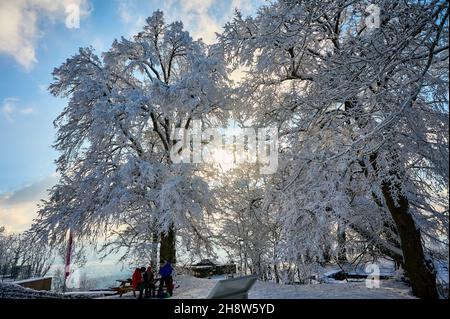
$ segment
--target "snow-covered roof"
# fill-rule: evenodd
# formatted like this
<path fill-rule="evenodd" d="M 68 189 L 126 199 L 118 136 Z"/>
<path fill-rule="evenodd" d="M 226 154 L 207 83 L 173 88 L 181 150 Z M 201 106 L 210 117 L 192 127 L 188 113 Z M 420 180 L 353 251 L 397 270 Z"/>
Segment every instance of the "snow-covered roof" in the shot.
<path fill-rule="evenodd" d="M 51 275 L 46 277 L 38 277 L 25 279 L 17 281 L 11 282 L 14 284 L 22 284 L 31 282 L 40 281 L 38 280 L 52 279 Z"/>

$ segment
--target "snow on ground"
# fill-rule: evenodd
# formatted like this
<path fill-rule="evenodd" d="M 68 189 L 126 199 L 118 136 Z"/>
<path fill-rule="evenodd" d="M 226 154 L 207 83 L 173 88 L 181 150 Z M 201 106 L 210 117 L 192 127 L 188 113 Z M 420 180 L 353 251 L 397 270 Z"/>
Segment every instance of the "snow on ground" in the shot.
<path fill-rule="evenodd" d="M 393 299 L 414 298 L 411 293 L 410 288 L 401 283 L 394 280 L 385 280 L 381 282 L 379 289 L 370 289 L 366 287 L 364 281 L 356 282 L 340 282 L 321 284 L 291 285 L 282 285 L 271 282 L 262 282 L 258 281 L 252 288 L 249 293 L 249 299 Z M 200 279 L 192 277 L 180 276 L 179 281 L 180 286 L 175 292 L 174 298 L 205 298 L 217 281 L 206 279 Z"/>
<path fill-rule="evenodd" d="M 366 287 L 364 281 L 354 281 L 352 282 L 340 281 L 318 284 L 294 285 L 281 285 L 270 282 L 262 282 L 258 281 L 250 291 L 249 296 L 250 299 L 397 299 L 414 298 L 411 293 L 410 288 L 401 282 L 392 279 L 390 280 L 382 280 L 379 288 L 370 289 Z M 37 291 L 19 286 L 15 284 L 10 284 L 0 283 L 0 298 L 14 298 L 21 299 L 25 298 L 29 299 L 46 298 L 95 298 L 110 292 L 86 292 L 62 294 L 44 291 Z M 217 282 L 215 279 L 204 279 L 181 275 L 175 278 L 175 284 L 174 299 L 199 299 L 206 298 L 209 293 Z M 134 299 L 132 292 L 123 295 L 123 299 Z M 106 299 L 113 299 L 120 298 L 118 295 L 99 297 Z"/>
<path fill-rule="evenodd" d="M 37 291 L 32 289 L 26 288 L 16 284 L 10 283 L 0 283 L 0 299 L 4 298 L 5 299 L 63 299 L 70 298 L 68 299 L 79 298 L 87 298 L 84 296 L 74 296 L 66 295 L 58 293 L 46 291 Z"/>
<path fill-rule="evenodd" d="M 410 288 L 401 283 L 394 280 L 387 280 L 381 282 L 380 288 L 367 288 L 364 281 L 356 282 L 341 282 L 321 284 L 299 285 L 278 285 L 271 283 L 257 282 L 249 294 L 249 299 L 274 299 L 278 298 L 287 299 L 406 299 L 413 298 Z"/>
<path fill-rule="evenodd" d="M 250 291 L 249 296 L 250 299 L 409 299 L 414 298 L 409 287 L 403 283 L 395 280 L 382 280 L 379 288 L 368 289 L 363 281 L 354 282 L 336 281 L 332 283 L 297 285 L 281 285 L 270 282 L 257 282 Z M 176 277 L 175 281 L 175 285 L 180 287 L 175 289 L 173 299 L 201 299 L 206 298 L 209 293 L 217 282 L 217 280 L 211 279 L 204 279 L 181 275 Z M 127 293 L 121 297 L 127 299 L 134 298 L 132 293 Z M 107 298 L 119 298 L 119 296 L 108 296 Z"/>
<path fill-rule="evenodd" d="M 48 291 L 39 291 L 28 288 L 23 287 L 17 284 L 20 282 L 10 283 L 0 282 L 0 299 L 89 299 L 101 297 L 107 295 L 111 295 L 117 293 L 113 291 L 87 291 L 60 293 Z M 22 282 L 27 282 L 27 280 L 23 280 Z"/>
<path fill-rule="evenodd" d="M 327 280 L 327 277 L 335 273 L 339 272 L 343 270 L 348 274 L 367 275 L 373 272 L 373 268 L 367 268 L 367 266 L 372 265 L 378 267 L 379 275 L 384 276 L 394 276 L 396 272 L 394 268 L 393 262 L 382 258 L 372 264 L 368 263 L 368 264 L 364 263 L 357 265 L 350 264 L 344 263 L 339 266 L 335 264 L 329 264 L 323 267 L 321 273 L 321 279 Z"/>
<path fill-rule="evenodd" d="M 118 293 L 115 291 L 76 291 L 74 292 L 70 292 L 64 293 L 65 296 L 76 297 L 81 296 L 79 297 L 92 298 L 96 298 L 111 295 L 115 295 Z"/>

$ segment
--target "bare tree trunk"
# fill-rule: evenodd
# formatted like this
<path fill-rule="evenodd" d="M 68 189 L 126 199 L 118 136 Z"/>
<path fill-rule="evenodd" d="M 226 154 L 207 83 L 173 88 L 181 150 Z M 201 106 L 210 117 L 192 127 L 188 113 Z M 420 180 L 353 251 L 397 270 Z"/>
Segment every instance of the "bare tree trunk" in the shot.
<path fill-rule="evenodd" d="M 406 273 L 410 280 L 413 292 L 418 297 L 424 299 L 439 299 L 436 284 L 436 275 L 432 270 L 427 267 L 426 260 L 422 246 L 420 230 L 417 229 L 413 218 L 409 210 L 409 200 L 401 193 L 399 185 L 392 185 L 392 182 L 388 181 L 382 183 L 382 192 L 389 210 L 395 222 L 400 237 L 404 260 L 404 266 Z M 393 198 L 392 190 L 394 188 L 398 199 L 397 206 Z"/>
<path fill-rule="evenodd" d="M 278 285 L 280 281 L 280 279 L 278 269 L 277 265 L 278 264 L 274 263 L 274 270 L 275 280 Z"/>
<path fill-rule="evenodd" d="M 169 261 L 170 263 L 175 264 L 176 262 L 175 231 L 172 225 L 168 230 L 167 234 L 163 233 L 161 234 L 160 253 L 160 263 L 164 263 L 165 261 Z"/>
<path fill-rule="evenodd" d="M 338 225 L 337 235 L 338 249 L 338 261 L 343 262 L 347 262 L 348 260 L 346 254 L 346 240 L 345 225 L 344 225 L 340 223 Z"/>
<path fill-rule="evenodd" d="M 400 242 L 403 255 L 403 263 L 406 274 L 410 280 L 412 289 L 415 296 L 424 299 L 439 299 L 436 283 L 436 275 L 434 271 L 428 267 L 422 244 L 420 230 L 416 228 L 416 225 L 409 209 L 409 202 L 407 198 L 403 193 L 400 184 L 391 180 L 400 180 L 398 171 L 393 170 L 388 173 L 393 179 L 386 179 L 381 183 L 381 188 L 384 199 L 388 209 L 395 223 L 398 234 L 400 238 Z M 370 157 L 373 169 L 377 172 L 377 160 L 378 154 L 374 153 Z"/>
<path fill-rule="evenodd" d="M 158 246 L 158 236 L 157 232 L 153 232 L 152 234 L 152 238 L 151 255 L 151 265 L 154 271 L 155 270 L 156 270 L 158 266 L 157 264 Z"/>
<path fill-rule="evenodd" d="M 332 258 L 331 253 L 331 247 L 330 243 L 326 243 L 325 245 L 324 243 L 323 254 L 323 261 L 325 264 L 331 262 Z"/>

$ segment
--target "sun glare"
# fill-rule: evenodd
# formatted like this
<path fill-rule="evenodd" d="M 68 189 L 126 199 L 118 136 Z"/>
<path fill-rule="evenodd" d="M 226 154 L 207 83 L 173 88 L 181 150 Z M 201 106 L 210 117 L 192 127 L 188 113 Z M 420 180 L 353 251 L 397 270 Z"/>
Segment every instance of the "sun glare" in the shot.
<path fill-rule="evenodd" d="M 233 152 L 230 150 L 220 149 L 216 149 L 213 154 L 214 163 L 220 167 L 223 171 L 228 171 L 234 167 L 235 166 Z"/>

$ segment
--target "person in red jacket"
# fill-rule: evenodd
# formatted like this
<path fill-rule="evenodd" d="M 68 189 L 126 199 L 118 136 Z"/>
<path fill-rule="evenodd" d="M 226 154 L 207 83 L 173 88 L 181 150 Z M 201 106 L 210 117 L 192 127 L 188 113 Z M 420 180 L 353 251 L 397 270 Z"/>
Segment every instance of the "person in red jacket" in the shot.
<path fill-rule="evenodd" d="M 133 290 L 133 294 L 135 298 L 136 296 L 136 290 L 140 289 L 140 286 L 143 280 L 142 275 L 141 269 L 140 268 L 136 268 L 132 276 L 132 283 L 131 283 Z"/>

